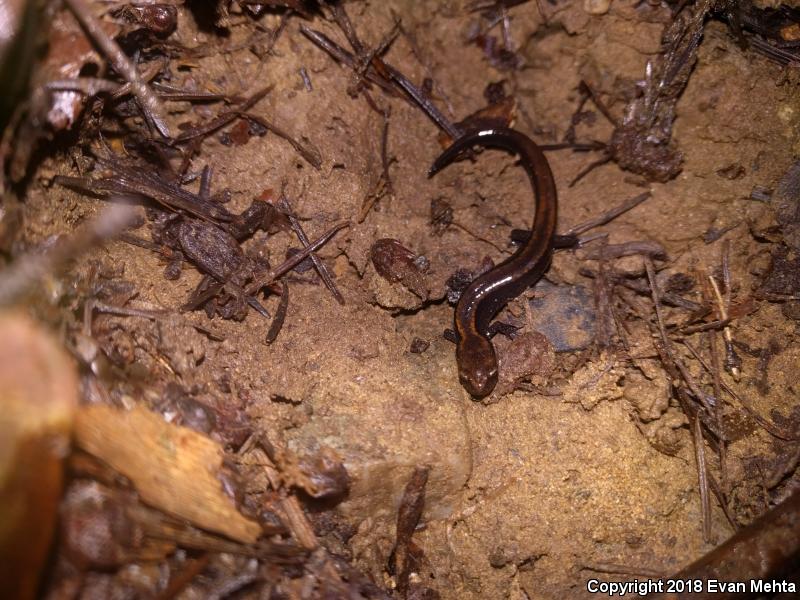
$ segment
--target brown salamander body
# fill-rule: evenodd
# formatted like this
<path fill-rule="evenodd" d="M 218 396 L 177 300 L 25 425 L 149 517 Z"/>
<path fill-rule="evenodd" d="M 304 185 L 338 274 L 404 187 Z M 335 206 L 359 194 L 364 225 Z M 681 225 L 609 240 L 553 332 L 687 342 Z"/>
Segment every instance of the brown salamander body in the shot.
<path fill-rule="evenodd" d="M 496 354 L 487 333 L 490 322 L 502 307 L 539 280 L 550 265 L 557 218 L 557 192 L 550 166 L 540 148 L 526 136 L 514 130 L 498 128 L 471 132 L 458 139 L 436 159 L 429 172 L 430 177 L 448 165 L 464 151 L 474 146 L 498 148 L 518 154 L 534 190 L 536 202 L 532 234 L 515 254 L 472 282 L 462 294 L 455 310 L 455 328 L 457 339 L 456 353 L 460 382 L 471 395 L 481 398 L 491 393 L 497 383 L 498 371 Z"/>

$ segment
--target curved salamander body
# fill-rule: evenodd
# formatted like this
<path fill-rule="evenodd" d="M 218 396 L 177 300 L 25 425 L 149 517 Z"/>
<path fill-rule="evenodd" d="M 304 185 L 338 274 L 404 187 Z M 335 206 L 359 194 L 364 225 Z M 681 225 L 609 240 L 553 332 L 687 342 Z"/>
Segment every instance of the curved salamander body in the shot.
<path fill-rule="evenodd" d="M 489 323 L 502 307 L 539 280 L 550 265 L 557 218 L 557 192 L 550 166 L 540 148 L 525 135 L 511 129 L 489 129 L 469 133 L 458 139 L 436 159 L 429 172 L 430 177 L 448 165 L 465 150 L 475 146 L 499 148 L 518 154 L 532 185 L 536 199 L 533 229 L 530 238 L 514 255 L 473 281 L 462 294 L 455 310 L 455 329 L 457 337 L 456 353 L 460 382 L 471 395 L 480 398 L 490 394 L 499 380 L 496 354 L 487 334 Z"/>

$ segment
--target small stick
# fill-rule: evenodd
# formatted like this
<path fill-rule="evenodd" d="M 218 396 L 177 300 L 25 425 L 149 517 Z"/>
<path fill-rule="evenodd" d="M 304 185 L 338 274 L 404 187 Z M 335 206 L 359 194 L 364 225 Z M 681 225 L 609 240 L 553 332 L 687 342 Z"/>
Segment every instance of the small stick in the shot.
<path fill-rule="evenodd" d="M 794 441 L 800 439 L 800 434 L 796 432 L 791 432 L 769 421 L 757 413 L 750 403 L 740 396 L 729 386 L 724 381 L 720 379 L 720 386 L 725 391 L 735 400 L 741 405 L 743 409 L 767 431 L 776 438 L 788 441 Z M 707 364 L 692 347 L 687 341 L 682 342 L 691 352 L 705 370 L 710 373 L 712 372 Z"/>
<path fill-rule="evenodd" d="M 644 262 L 649 281 L 657 319 L 657 323 L 665 352 L 672 365 L 677 368 L 681 376 L 695 397 L 707 410 L 712 410 L 716 400 L 704 392 L 699 387 L 684 364 L 675 354 L 665 328 L 661 308 L 660 294 L 657 282 L 655 276 L 655 268 L 650 257 L 645 257 Z"/>
<path fill-rule="evenodd" d="M 430 119 L 452 139 L 455 140 L 459 138 L 463 132 L 446 117 L 428 98 L 428 97 L 399 71 L 379 58 L 377 58 L 373 61 L 378 63 L 399 86 L 427 115 Z"/>
<path fill-rule="evenodd" d="M 285 282 L 281 282 L 282 286 L 281 296 L 275 316 L 266 335 L 265 341 L 268 345 L 273 343 L 276 339 L 283 326 L 287 312 L 289 300 L 289 290 L 288 286 Z"/>
<path fill-rule="evenodd" d="M 289 142 L 296 151 L 310 164 L 317 170 L 321 169 L 322 161 L 320 153 L 316 148 L 302 144 L 278 126 L 262 117 L 245 112 L 236 111 L 241 117 L 254 122 L 271 131 L 276 135 Z"/>
<path fill-rule="evenodd" d="M 115 71 L 131 84 L 131 90 L 140 103 L 144 112 L 149 115 L 161 135 L 166 138 L 172 137 L 163 116 L 164 110 L 160 101 L 138 74 L 136 67 L 122 51 L 115 41 L 108 36 L 100 24 L 91 13 L 84 0 L 64 0 L 67 4 L 87 34 L 105 54 Z"/>
<path fill-rule="evenodd" d="M 723 329 L 723 337 L 725 344 L 726 351 L 725 366 L 729 371 L 737 382 L 741 374 L 740 369 L 741 362 L 733 347 L 733 342 L 731 333 L 729 327 L 725 326 Z M 724 321 L 728 320 L 727 307 L 714 276 L 709 273 L 708 277 L 715 295 L 719 312 L 720 320 Z"/>
<path fill-rule="evenodd" d="M 299 70 L 299 73 L 304 85 L 307 92 L 313 92 L 313 87 L 309 75 L 305 67 L 301 67 Z"/>
<path fill-rule="evenodd" d="M 359 88 L 367 69 L 371 65 L 374 60 L 384 54 L 395 40 L 399 32 L 399 22 L 396 22 L 392 30 L 380 41 L 378 45 L 368 52 L 362 53 L 360 61 L 361 63 L 356 70 L 354 80 L 351 89 L 355 91 Z"/>
<path fill-rule="evenodd" d="M 433 76 L 432 70 L 422 56 L 422 52 L 415 35 L 400 23 L 400 32 L 405 37 L 408 42 L 412 52 L 424 69 L 427 76 L 433 83 L 433 88 L 444 103 L 451 118 L 455 117 L 455 110 L 445 92 Z M 392 10 L 395 20 L 399 20 Z"/>
<path fill-rule="evenodd" d="M 331 4 L 326 1 L 324 3 L 331 11 L 334 19 L 342 31 L 355 52 L 362 56 L 365 52 L 365 47 L 361 42 L 349 17 L 343 7 L 339 3 Z"/>
<path fill-rule="evenodd" d="M 709 411 L 713 411 L 715 406 L 718 404 L 718 399 L 704 392 L 699 386 L 689 371 L 680 359 L 673 357 L 675 364 L 680 372 L 682 377 L 697 400 Z M 697 358 L 698 356 L 685 339 L 681 341 Z"/>
<path fill-rule="evenodd" d="M 210 200 L 211 192 L 211 182 L 213 175 L 213 168 L 206 164 L 201 171 L 198 195 L 205 200 Z"/>
<path fill-rule="evenodd" d="M 666 576 L 666 572 L 643 567 L 633 568 L 629 566 L 610 563 L 584 563 L 583 566 L 584 569 L 602 573 L 618 574 L 625 575 L 636 576 L 640 575 L 651 578 L 662 578 Z"/>
<path fill-rule="evenodd" d="M 608 348 L 611 344 L 615 322 L 611 308 L 611 296 L 606 273 L 606 266 L 605 261 L 601 260 L 598 267 L 598 276 L 593 282 L 593 295 L 597 317 L 595 329 L 595 342 L 599 348 Z"/>
<path fill-rule="evenodd" d="M 730 323 L 732 319 L 729 318 L 725 320 L 717 320 L 707 323 L 683 327 L 678 330 L 683 334 L 688 335 L 700 332 L 722 329 Z"/>
<path fill-rule="evenodd" d="M 300 251 L 285 260 L 281 265 L 255 281 L 248 286 L 247 291 L 250 294 L 254 294 L 260 289 L 273 283 L 280 277 L 308 257 L 327 242 L 336 233 L 342 229 L 350 226 L 350 222 L 343 222 L 333 227 L 326 232 L 312 243 L 306 246 Z"/>
<path fill-rule="evenodd" d="M 576 237 L 594 228 L 607 224 L 621 215 L 637 206 L 652 196 L 650 192 L 643 192 L 643 193 L 624 201 L 614 208 L 588 220 L 578 224 L 572 227 L 560 235 L 563 237 Z M 530 236 L 530 230 L 514 230 L 512 233 L 512 239 L 523 244 Z M 583 244 L 587 241 L 581 240 Z"/>
<path fill-rule="evenodd" d="M 714 410 L 714 415 L 717 427 L 721 435 L 718 444 L 718 450 L 720 467 L 722 491 L 723 497 L 727 498 L 727 495 L 730 489 L 727 468 L 727 446 L 722 417 L 722 402 L 718 402 Z M 717 351 L 717 339 L 714 331 L 710 331 L 706 334 L 709 344 L 709 349 L 711 357 L 712 373 L 712 381 L 715 397 L 721 399 L 720 370 L 719 359 Z"/>
<path fill-rule="evenodd" d="M 223 111 L 217 117 L 213 118 L 204 124 L 199 125 L 181 133 L 175 140 L 176 143 L 182 143 L 200 136 L 205 136 L 228 124 L 243 113 L 247 111 L 268 94 L 274 86 L 270 85 L 258 91 L 235 108 Z"/>
<path fill-rule="evenodd" d="M 121 92 L 126 85 L 130 91 L 130 84 L 122 84 L 104 79 L 84 77 L 78 77 L 73 79 L 55 80 L 49 81 L 44 85 L 45 89 L 52 91 L 70 91 L 79 92 L 86 96 L 93 96 L 102 93 L 106 93 L 111 94 Z"/>
<path fill-rule="evenodd" d="M 722 510 L 731 527 L 734 531 L 738 531 L 740 527 L 734 519 L 727 505 L 726 496 L 713 476 L 710 472 L 707 472 L 707 479 L 709 487 L 717 499 Z M 721 444 L 723 440 L 719 439 L 717 444 Z"/>
<path fill-rule="evenodd" d="M 344 305 L 345 301 L 337 287 L 325 264 L 312 252 L 310 257 L 319 275 L 327 287 L 339 304 Z M 293 212 L 286 196 L 282 195 L 278 203 L 279 207 L 283 209 L 292 227 L 301 243 L 305 246 L 309 246 L 309 240 L 304 231 L 299 221 Z"/>
<path fill-rule="evenodd" d="M 705 454 L 701 421 L 698 414 L 692 420 L 692 436 L 694 440 L 696 464 L 697 463 L 698 480 L 700 491 L 703 526 L 703 534 L 705 542 L 711 542 L 711 511 Z"/>
<path fill-rule="evenodd" d="M 240 286 L 231 282 L 221 281 L 210 275 L 206 274 L 204 279 L 201 284 L 206 283 L 207 287 L 204 292 L 195 297 L 191 297 L 181 308 L 182 311 L 193 311 L 224 289 L 228 293 L 233 296 L 241 296 L 249 305 L 266 319 L 270 319 L 271 315 L 260 303 L 256 297 Z"/>
<path fill-rule="evenodd" d="M 655 276 L 655 269 L 651 260 L 645 256 L 644 263 L 648 278 L 650 287 L 651 295 L 654 306 L 658 328 L 661 336 L 664 351 L 670 363 L 670 366 L 675 367 L 675 360 L 667 334 L 664 325 L 661 310 L 661 306 L 660 291 L 657 284 Z"/>
<path fill-rule="evenodd" d="M 796 534 L 800 526 L 800 491 L 794 491 L 784 502 L 768 511 L 730 538 L 673 576 L 674 580 L 706 580 L 729 581 L 772 580 L 792 567 L 800 554 L 800 537 Z M 738 594 L 714 592 L 706 589 L 698 593 L 688 595 L 671 593 L 648 595 L 651 600 L 670 600 L 689 597 L 699 600 L 710 600 L 714 598 L 744 597 Z"/>
<path fill-rule="evenodd" d="M 154 310 L 140 309 L 132 307 L 122 307 L 110 305 L 92 299 L 86 302 L 85 311 L 85 319 L 91 320 L 91 313 L 95 311 L 103 313 L 121 316 L 138 317 L 156 321 L 163 321 L 170 313 L 164 310 Z M 225 337 L 203 326 L 191 322 L 187 320 L 188 324 L 215 341 L 223 341 Z"/>
<path fill-rule="evenodd" d="M 226 100 L 226 95 L 219 93 L 196 91 L 188 91 L 174 86 L 159 82 L 156 82 L 151 85 L 157 93 L 158 97 L 164 100 L 189 101 L 212 102 Z"/>
<path fill-rule="evenodd" d="M 568 185 L 568 187 L 572 187 L 592 171 L 597 168 L 613 160 L 613 156 L 609 153 L 599 159 L 590 163 L 585 167 L 572 179 Z"/>
<path fill-rule="evenodd" d="M 592 101 L 598 109 L 615 128 L 619 128 L 619 121 L 612 115 L 610 111 L 600 99 L 594 88 L 582 79 L 579 85 L 579 91 L 585 95 L 586 99 L 591 98 Z"/>
<path fill-rule="evenodd" d="M 383 176 L 387 192 L 392 199 L 394 196 L 394 191 L 389 172 L 389 167 L 391 163 L 388 153 L 388 139 L 390 120 L 390 109 L 388 109 L 383 115 L 383 124 L 381 140 L 381 159 L 383 172 Z"/>
<path fill-rule="evenodd" d="M 357 218 L 357 223 L 362 223 L 372 209 L 375 204 L 384 194 L 389 194 L 392 198 L 394 194 L 389 175 L 389 168 L 391 161 L 388 156 L 388 133 L 390 108 L 380 109 L 365 89 L 363 91 L 364 96 L 371 108 L 380 114 L 383 120 L 381 131 L 381 154 L 382 172 L 381 176 L 366 196 L 363 202 Z"/>
<path fill-rule="evenodd" d="M 586 258 L 593 260 L 610 260 L 627 256 L 638 255 L 646 255 L 655 258 L 666 258 L 666 252 L 663 246 L 657 242 L 648 240 L 634 241 L 617 244 L 605 244 L 601 246 L 586 250 Z"/>
<path fill-rule="evenodd" d="M 577 152 L 586 151 L 594 151 L 606 149 L 607 144 L 597 141 L 592 142 L 565 142 L 549 144 L 538 144 L 539 148 L 544 151 L 553 151 L 565 149 L 570 149 Z"/>
<path fill-rule="evenodd" d="M 644 192 L 636 196 L 623 202 L 616 207 L 582 223 L 574 226 L 566 231 L 563 235 L 573 235 L 577 236 L 584 233 L 589 230 L 606 224 L 650 198 L 651 192 Z"/>
<path fill-rule="evenodd" d="M 110 94 L 112 98 L 117 99 L 131 93 L 133 87 L 131 83 L 122 84 L 104 79 L 89 77 L 78 77 L 69 79 L 48 81 L 44 86 L 45 89 L 53 91 L 76 91 L 88 96 L 92 96 L 102 93 Z M 142 73 L 142 81 L 150 83 L 164 67 L 163 63 L 157 62 Z M 158 93 L 157 96 L 164 99 L 168 96 L 179 96 L 175 93 L 166 95 Z M 173 88 L 173 92 L 181 92 L 185 97 L 190 95 L 184 91 Z M 182 97 L 176 99 L 187 100 L 191 98 Z M 211 99 L 222 99 L 219 97 Z"/>
<path fill-rule="evenodd" d="M 675 293 L 669 292 L 664 292 L 660 294 L 660 301 L 664 304 L 682 308 L 692 311 L 700 311 L 704 307 Z M 618 275 L 614 275 L 614 282 L 640 294 L 646 295 L 651 293 L 647 285 L 642 282 L 629 279 Z M 598 275 L 596 272 L 587 268 L 581 267 L 578 272 L 585 277 L 594 278 Z"/>
<path fill-rule="evenodd" d="M 453 139 L 460 137 L 461 131 L 451 123 L 427 97 L 423 92 L 412 83 L 399 71 L 381 59 L 376 57 L 364 73 L 365 78 L 374 83 L 389 93 L 395 93 L 395 88 L 388 81 L 392 81 L 427 114 L 431 120 Z M 352 68 L 356 68 L 356 62 L 352 54 L 340 47 L 322 33 L 301 25 L 300 30 L 309 39 L 336 59 Z"/>
<path fill-rule="evenodd" d="M 147 197 L 175 212 L 182 210 L 203 220 L 214 223 L 233 221 L 233 215 L 223 207 L 213 202 L 206 200 L 159 176 L 139 167 L 128 166 L 115 160 L 97 159 L 99 165 L 113 172 L 113 176 L 99 179 L 90 179 L 78 177 L 57 176 L 52 180 L 57 184 L 92 193 L 104 192 L 117 197 L 136 198 Z"/>
<path fill-rule="evenodd" d="M 354 69 L 356 68 L 356 61 L 352 54 L 338 45 L 322 33 L 312 29 L 301 23 L 300 31 L 310 40 L 320 48 L 327 52 L 336 60 Z M 369 81 L 377 85 L 389 94 L 396 94 L 395 88 L 371 67 L 366 70 L 365 76 Z"/>
<path fill-rule="evenodd" d="M 11 304 L 17 300 L 46 275 L 60 268 L 70 260 L 94 246 L 116 236 L 136 221 L 137 213 L 133 207 L 122 205 L 113 205 L 103 211 L 99 216 L 53 247 L 41 254 L 30 252 L 20 257 L 0 273 L 0 306 Z"/>
<path fill-rule="evenodd" d="M 515 50 L 510 28 L 510 19 L 508 14 L 508 10 L 505 5 L 501 5 L 500 11 L 502 28 L 501 26 L 503 37 L 503 43 L 506 51 L 512 54 L 515 53 Z"/>

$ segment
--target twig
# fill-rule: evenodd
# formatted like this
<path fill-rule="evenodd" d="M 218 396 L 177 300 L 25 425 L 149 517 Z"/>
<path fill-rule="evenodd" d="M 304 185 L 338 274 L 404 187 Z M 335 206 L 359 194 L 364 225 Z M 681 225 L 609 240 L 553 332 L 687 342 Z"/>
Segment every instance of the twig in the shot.
<path fill-rule="evenodd" d="M 800 439 L 800 433 L 792 431 L 791 432 L 769 421 L 757 413 L 757 412 L 750 403 L 740 396 L 724 381 L 720 379 L 720 387 L 742 406 L 743 409 L 767 431 L 776 438 L 788 441 L 794 441 Z M 690 351 L 707 372 L 712 373 L 712 371 L 707 364 L 693 348 L 689 343 L 684 340 L 683 343 Z"/>
<path fill-rule="evenodd" d="M 692 311 L 699 311 L 703 309 L 703 306 L 672 292 L 661 292 L 658 297 L 663 304 L 683 308 Z M 646 283 L 629 279 L 616 273 L 612 274 L 613 282 L 640 294 L 651 295 L 651 291 Z M 581 267 L 578 272 L 585 277 L 593 278 L 597 277 L 597 273 L 594 271 L 585 267 Z"/>
<path fill-rule="evenodd" d="M 95 311 L 103 313 L 121 316 L 137 317 L 155 321 L 163 321 L 169 316 L 170 312 L 163 310 L 153 310 L 141 309 L 133 307 L 125 307 L 109 305 L 91 298 L 86 302 L 84 314 L 84 319 L 91 318 L 91 313 Z M 189 325 L 207 336 L 211 339 L 217 341 L 223 341 L 225 337 L 201 325 L 193 323 L 187 320 Z M 90 327 L 88 333 L 90 333 Z"/>
<path fill-rule="evenodd" d="M 719 431 L 721 435 L 718 441 L 718 450 L 721 478 L 722 494 L 726 499 L 730 489 L 727 468 L 727 443 L 722 416 L 722 402 L 717 402 L 714 411 L 714 417 Z M 709 344 L 709 350 L 711 355 L 712 375 L 712 383 L 715 397 L 721 400 L 720 370 L 719 359 L 717 351 L 717 340 L 715 332 L 710 331 L 706 334 Z"/>
<path fill-rule="evenodd" d="M 641 575 L 652 578 L 662 578 L 666 576 L 666 572 L 644 567 L 633 568 L 629 566 L 609 563 L 584 563 L 582 568 L 600 573 L 605 573 L 635 576 Z"/>
<path fill-rule="evenodd" d="M 309 40 L 332 56 L 336 60 L 354 69 L 356 68 L 356 61 L 354 56 L 349 52 L 334 42 L 324 34 L 301 24 L 300 30 Z M 366 79 L 377 85 L 386 92 L 390 94 L 397 94 L 395 87 L 370 67 L 366 70 L 365 75 Z"/>
<path fill-rule="evenodd" d="M 310 257 L 319 275 L 327 287 L 339 304 L 344 305 L 345 301 L 337 287 L 325 264 L 311 251 Z M 305 246 L 309 246 L 309 240 L 304 231 L 299 221 L 293 212 L 286 196 L 282 195 L 278 203 L 278 205 L 285 213 L 292 227 L 301 243 Z"/>
<path fill-rule="evenodd" d="M 383 125 L 381 139 L 381 155 L 382 171 L 387 193 L 390 197 L 390 199 L 394 197 L 394 191 L 389 172 L 389 169 L 391 162 L 388 152 L 388 139 L 391 111 L 388 109 L 383 115 Z"/>
<path fill-rule="evenodd" d="M 260 125 L 291 144 L 294 149 L 310 164 L 317 170 L 321 169 L 322 159 L 319 150 L 309 145 L 304 145 L 293 137 L 287 132 L 264 118 L 250 113 L 237 111 L 241 117 L 254 122 Z"/>
<path fill-rule="evenodd" d="M 228 124 L 251 108 L 268 94 L 274 86 L 270 85 L 258 91 L 235 108 L 226 110 L 222 112 L 217 116 L 205 123 L 192 128 L 180 134 L 175 140 L 176 143 L 182 143 L 201 136 L 205 136 Z"/>
<path fill-rule="evenodd" d="M 131 84 L 131 91 L 139 101 L 145 114 L 149 116 L 161 135 L 170 139 L 171 135 L 163 116 L 164 110 L 160 101 L 138 74 L 136 67 L 124 53 L 114 40 L 109 37 L 100 24 L 91 13 L 84 0 L 65 0 L 67 4 L 87 34 L 102 50 L 116 72 Z"/>
<path fill-rule="evenodd" d="M 453 139 L 457 139 L 462 132 L 427 98 L 428 97 L 399 71 L 376 56 L 364 73 L 364 77 L 371 82 L 376 84 L 384 90 L 391 93 L 395 93 L 395 86 L 399 88 L 425 112 L 432 121 Z M 352 68 L 356 68 L 356 61 L 352 54 L 342 48 L 320 32 L 301 25 L 299 30 L 313 42 L 332 56 L 337 60 Z"/>
<path fill-rule="evenodd" d="M 451 118 L 453 118 L 455 114 L 454 108 L 442 87 L 436 80 L 430 67 L 424 59 L 415 35 L 401 24 L 400 29 L 401 33 L 408 42 L 412 52 L 422 66 L 427 76 L 433 83 L 433 88 L 444 103 Z M 400 19 L 395 16 L 396 21 Z"/>
<path fill-rule="evenodd" d="M 246 291 L 249 294 L 254 294 L 264 287 L 269 286 L 284 274 L 293 268 L 308 257 L 323 245 L 340 230 L 349 226 L 350 222 L 343 222 L 331 228 L 313 242 L 307 245 L 300 251 L 288 258 L 280 265 L 255 281 L 249 285 Z"/>
<path fill-rule="evenodd" d="M 772 475 L 766 480 L 765 484 L 768 489 L 771 489 L 777 486 L 786 476 L 794 471 L 800 462 L 800 444 L 797 444 L 795 450 L 790 455 L 783 465 L 780 465 Z"/>
<path fill-rule="evenodd" d="M 356 221 L 361 224 L 364 221 L 375 204 L 383 195 L 389 194 L 392 198 L 394 194 L 389 173 L 389 168 L 391 161 L 388 155 L 388 135 L 390 108 L 380 109 L 368 93 L 363 91 L 365 98 L 372 108 L 381 115 L 382 119 L 381 136 L 381 157 L 382 171 L 381 176 L 372 187 L 366 196 L 363 202 Z"/>
<path fill-rule="evenodd" d="M 695 415 L 692 421 L 692 435 L 694 442 L 699 485 L 701 501 L 701 508 L 703 524 L 703 534 L 705 542 L 711 542 L 711 511 L 705 454 L 702 427 L 699 415 Z"/>
<path fill-rule="evenodd" d="M 114 237 L 134 223 L 137 215 L 133 207 L 122 205 L 113 205 L 106 209 L 95 219 L 82 227 L 76 232 L 42 254 L 28 253 L 15 260 L 12 264 L 0 273 L 0 306 L 14 303 L 47 274 L 57 270 L 70 260 L 94 246 Z"/>
<path fill-rule="evenodd" d="M 741 362 L 733 347 L 733 341 L 729 326 L 725 326 L 723 329 L 723 337 L 725 344 L 726 351 L 725 366 L 737 382 L 739 378 Z M 713 275 L 709 274 L 708 277 L 715 295 L 717 302 L 720 320 L 724 321 L 728 320 L 727 306 L 720 291 L 719 287 Z"/>
<path fill-rule="evenodd" d="M 704 323 L 696 325 L 686 326 L 679 328 L 680 332 L 685 335 L 688 335 L 700 332 L 722 329 L 730 323 L 732 319 L 729 318 L 725 320 L 716 320 L 708 323 Z"/>
<path fill-rule="evenodd" d="M 287 312 L 289 300 L 289 292 L 288 285 L 284 282 L 282 282 L 282 289 L 279 304 L 274 318 L 269 328 L 265 338 L 265 343 L 269 345 L 274 342 L 283 326 Z"/>
<path fill-rule="evenodd" d="M 582 223 L 574 226 L 566 231 L 563 235 L 572 235 L 577 236 L 593 228 L 604 225 L 621 215 L 637 206 L 652 196 L 650 192 L 644 192 L 636 196 L 623 202 L 616 207 Z"/>

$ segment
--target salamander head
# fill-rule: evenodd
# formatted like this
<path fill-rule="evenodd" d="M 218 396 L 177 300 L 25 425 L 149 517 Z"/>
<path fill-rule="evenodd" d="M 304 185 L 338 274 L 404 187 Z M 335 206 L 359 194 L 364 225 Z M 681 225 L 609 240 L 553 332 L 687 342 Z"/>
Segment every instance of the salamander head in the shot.
<path fill-rule="evenodd" d="M 498 372 L 497 361 L 494 349 L 489 340 L 482 336 L 470 338 L 458 345 L 457 352 L 457 359 L 459 371 L 459 379 L 466 390 L 474 397 L 479 399 L 491 394 L 498 381 Z"/>

